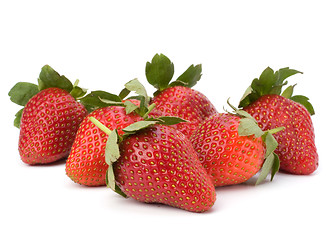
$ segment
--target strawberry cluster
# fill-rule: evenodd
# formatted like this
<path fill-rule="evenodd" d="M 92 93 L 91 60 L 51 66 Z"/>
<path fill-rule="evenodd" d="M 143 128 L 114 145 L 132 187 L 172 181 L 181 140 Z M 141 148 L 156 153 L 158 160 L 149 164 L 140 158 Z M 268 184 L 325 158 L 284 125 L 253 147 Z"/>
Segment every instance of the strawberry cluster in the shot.
<path fill-rule="evenodd" d="M 307 97 L 299 95 L 293 96 L 294 85 L 281 92 L 283 86 L 287 84 L 284 79 L 301 72 L 286 67 L 275 72 L 270 68 L 265 69 L 260 77 L 253 80 L 240 101 L 239 109 L 228 103 L 233 111 L 218 112 L 213 104 L 206 96 L 192 88 L 201 78 L 201 65 L 192 65 L 174 81 L 174 65 L 164 54 L 156 54 L 151 61 L 146 64 L 146 77 L 148 82 L 156 88 L 153 97 L 149 96 L 143 85 L 136 79 L 127 82 L 118 96 L 104 91 L 91 91 L 78 87 L 78 80 L 73 84 L 66 78 L 47 65 L 42 68 L 37 85 L 25 82 L 19 82 L 10 90 L 9 95 L 13 102 L 23 107 L 16 115 L 14 125 L 20 129 L 18 148 L 22 161 L 30 165 L 51 163 L 66 158 L 65 170 L 68 177 L 76 183 L 88 186 L 107 186 L 124 197 L 130 197 L 139 201 L 149 203 L 161 203 L 194 212 L 203 212 L 209 210 L 216 201 L 215 187 L 244 183 L 260 172 L 255 184 L 262 183 L 270 173 L 272 179 L 279 170 L 294 174 L 310 174 L 315 171 L 318 165 L 318 157 L 315 144 L 313 124 L 310 116 L 314 114 L 314 110 Z"/>

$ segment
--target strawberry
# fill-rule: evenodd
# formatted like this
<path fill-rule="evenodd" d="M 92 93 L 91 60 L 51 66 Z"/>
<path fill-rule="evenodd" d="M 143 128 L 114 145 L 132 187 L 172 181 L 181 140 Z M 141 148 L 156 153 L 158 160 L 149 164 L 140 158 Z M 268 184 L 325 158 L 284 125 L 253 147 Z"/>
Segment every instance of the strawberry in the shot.
<path fill-rule="evenodd" d="M 86 91 L 78 87 L 76 82 L 74 86 L 65 76 L 61 76 L 49 66 L 45 65 L 42 69 L 38 81 L 39 85 L 23 82 L 19 82 L 10 90 L 9 95 L 12 101 L 24 107 L 16 115 L 14 125 L 20 129 L 19 144 L 19 151 L 22 161 L 30 165 L 39 164 L 47 164 L 67 157 L 70 151 L 77 130 L 80 123 L 87 114 L 85 107 L 74 99 L 84 95 Z"/>
<path fill-rule="evenodd" d="M 137 121 L 142 119 L 137 113 L 133 112 L 129 114 L 126 114 L 125 107 L 121 106 L 107 106 L 95 110 L 87 116 L 84 119 L 80 125 L 68 159 L 66 163 L 66 173 L 74 182 L 88 186 L 99 186 L 106 185 L 106 173 L 108 166 L 105 161 L 105 149 L 108 136 L 91 122 L 89 120 L 90 116 L 96 118 L 108 128 L 112 130 L 118 129 L 119 134 L 123 134 L 122 129 Z"/>
<path fill-rule="evenodd" d="M 114 131 L 110 132 L 106 150 L 108 157 L 106 155 L 106 161 L 109 165 L 107 177 L 107 183 L 109 187 L 124 196 L 127 196 L 139 201 L 147 203 L 160 203 L 194 212 L 202 212 L 206 211 L 212 207 L 216 199 L 215 189 L 211 181 L 206 172 L 200 163 L 194 150 L 190 142 L 182 133 L 171 127 L 157 124 L 161 123 L 155 119 L 151 121 L 144 121 L 133 124 L 122 130 L 127 133 L 122 138 Z M 100 126 L 100 124 L 92 118 L 91 119 L 96 125 Z"/>
<path fill-rule="evenodd" d="M 260 127 L 265 130 L 282 126 L 285 127 L 285 130 L 276 134 L 275 137 L 280 146 L 275 151 L 278 155 L 280 159 L 280 169 L 289 173 L 307 175 L 312 173 L 318 168 L 318 155 L 315 143 L 315 138 L 314 129 L 311 117 L 315 112 L 307 97 L 299 95 L 293 96 L 293 90 L 295 85 L 289 87 L 281 94 L 282 87 L 288 83 L 283 81 L 288 77 L 301 72 L 288 68 L 284 68 L 275 72 L 270 68 L 266 68 L 258 79 L 254 79 L 251 85 L 246 92 L 240 102 L 239 106 L 252 115 L 257 121 Z"/>
<path fill-rule="evenodd" d="M 236 114 L 230 113 L 218 113 L 211 116 L 200 125 L 193 134 L 190 139 L 192 144 L 198 155 L 200 161 L 211 178 L 215 186 L 221 186 L 239 184 L 246 181 L 252 177 L 264 166 L 264 170 L 263 171 L 257 181 L 257 185 L 266 177 L 270 170 L 272 170 L 272 178 L 278 170 L 278 157 L 273 152 L 277 144 L 270 132 L 263 132 L 252 117 L 242 111 L 236 111 Z M 268 140 L 268 146 L 264 143 Z M 277 129 L 273 131 L 278 131 L 282 129 Z M 267 159 L 264 165 L 265 159 Z"/>
<path fill-rule="evenodd" d="M 177 78 L 177 80 L 170 83 L 174 73 L 174 65 L 167 57 L 162 54 L 156 54 L 153 58 L 151 62 L 147 62 L 146 67 L 146 76 L 149 83 L 157 89 L 151 102 L 151 103 L 157 105 L 151 113 L 151 116 L 157 117 L 162 116 L 177 116 L 188 121 L 172 126 L 186 135 L 186 136 L 190 136 L 195 129 L 204 119 L 217 112 L 217 110 L 205 95 L 191 88 L 201 79 L 201 65 L 191 65 L 182 75 Z"/>
<path fill-rule="evenodd" d="M 143 116 L 149 111 L 146 105 L 149 100 L 146 92 L 138 80 L 135 79 L 125 84 L 126 88 L 122 92 L 121 97 L 102 91 L 94 91 L 79 100 L 93 112 L 86 116 L 79 127 L 76 137 L 66 164 L 66 173 L 68 177 L 76 183 L 88 186 L 99 186 L 106 185 L 106 173 L 108 166 L 105 161 L 105 149 L 108 136 L 96 126 L 88 120 L 91 117 L 95 118 L 111 130 L 117 129 L 120 136 L 123 135 L 122 129 L 138 121 L 143 120 Z M 140 88 L 139 93 L 144 104 L 140 107 L 140 101 L 133 99 L 123 100 L 131 91 L 135 91 Z"/>

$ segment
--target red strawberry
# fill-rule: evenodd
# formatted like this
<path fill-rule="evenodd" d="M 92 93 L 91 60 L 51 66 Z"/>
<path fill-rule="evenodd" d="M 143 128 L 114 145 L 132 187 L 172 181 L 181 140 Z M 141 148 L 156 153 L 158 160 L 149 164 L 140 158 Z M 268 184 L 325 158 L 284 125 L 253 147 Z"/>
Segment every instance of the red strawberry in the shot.
<path fill-rule="evenodd" d="M 211 178 L 215 186 L 221 186 L 238 184 L 246 181 L 255 175 L 261 168 L 264 162 L 265 157 L 271 156 L 267 168 L 261 177 L 258 182 L 262 181 L 266 176 L 273 166 L 274 167 L 273 174 L 277 171 L 277 162 L 274 164 L 275 156 L 271 154 L 273 146 L 269 146 L 268 156 L 266 156 L 265 144 L 263 139 L 266 138 L 268 133 L 264 134 L 253 120 L 242 116 L 228 113 L 217 113 L 205 120 L 196 130 L 193 134 L 190 140 L 194 148 L 197 152 L 200 161 Z M 272 138 L 270 133 L 267 138 Z"/>
<path fill-rule="evenodd" d="M 201 165 L 191 144 L 187 138 L 180 132 L 171 127 L 159 125 L 149 126 L 158 122 L 151 122 L 146 121 L 136 123 L 135 125 L 143 124 L 144 129 L 133 132 L 133 125 L 123 130 L 131 134 L 125 137 L 120 143 L 117 150 L 110 150 L 112 157 L 107 161 L 110 165 L 108 171 L 108 185 L 114 190 L 139 201 L 149 203 L 160 203 L 176 207 L 195 212 L 202 212 L 206 211 L 212 207 L 216 199 L 215 189 L 210 179 Z M 116 133 L 112 132 L 109 138 L 114 140 L 113 144 L 108 145 L 113 147 L 117 143 Z"/>
<path fill-rule="evenodd" d="M 179 76 L 177 80 L 170 83 L 174 73 L 174 66 L 168 58 L 162 54 L 160 55 L 156 54 L 152 60 L 152 62 L 146 64 L 146 75 L 148 82 L 158 89 L 155 93 L 151 103 L 156 105 L 155 109 L 151 112 L 151 116 L 159 117 L 160 116 L 175 116 L 187 120 L 187 122 L 174 125 L 173 127 L 179 130 L 187 136 L 190 136 L 197 126 L 206 118 L 217 112 L 216 108 L 212 104 L 205 95 L 195 90 L 191 89 L 201 78 L 201 65 L 191 66 L 180 76 Z"/>
<path fill-rule="evenodd" d="M 135 79 L 125 84 L 126 88 L 122 92 L 121 97 L 102 91 L 93 91 L 80 101 L 90 109 L 96 109 L 84 119 L 80 126 L 70 154 L 66 163 L 66 173 L 74 182 L 88 186 L 99 186 L 106 185 L 106 173 L 108 166 L 105 161 L 105 149 L 108 136 L 91 122 L 88 118 L 93 117 L 106 126 L 106 128 L 112 130 L 117 129 L 119 135 L 124 135 L 122 129 L 138 121 L 143 120 L 143 116 L 149 111 L 148 107 L 144 105 L 148 99 L 143 87 L 138 80 Z M 139 88 L 143 104 L 141 106 L 140 101 L 133 99 L 123 101 L 122 98 L 128 95 L 131 91 L 135 91 Z M 127 93 L 123 97 L 123 92 Z"/>
<path fill-rule="evenodd" d="M 275 150 L 280 159 L 280 169 L 293 174 L 303 174 L 305 175 L 313 173 L 318 167 L 318 156 L 315 142 L 314 127 L 310 115 L 314 115 L 314 110 L 307 97 L 301 96 L 292 96 L 294 86 L 289 86 L 281 95 L 281 89 L 287 82 L 283 83 L 285 79 L 290 76 L 300 72 L 288 68 L 284 68 L 274 72 L 271 68 L 267 68 L 261 75 L 259 79 L 255 79 L 250 87 L 246 92 L 240 103 L 241 107 L 255 118 L 263 130 L 274 128 L 281 126 L 285 127 L 285 130 L 274 135 L 280 146 Z"/>
<path fill-rule="evenodd" d="M 20 128 L 19 147 L 19 151 L 22 161 L 28 164 L 46 164 L 67 157 L 70 151 L 77 130 L 80 123 L 87 114 L 87 111 L 83 105 L 77 102 L 70 92 L 76 97 L 84 95 L 85 91 L 77 86 L 73 86 L 70 81 L 63 76 L 61 76 L 47 65 L 43 67 L 38 80 L 39 86 L 29 83 L 19 82 L 9 92 L 12 101 L 25 107 L 16 114 L 14 125 Z"/>
<path fill-rule="evenodd" d="M 83 185 L 92 186 L 106 185 L 106 173 L 108 166 L 105 161 L 105 149 L 108 136 L 91 122 L 88 118 L 93 117 L 97 119 L 111 130 L 118 129 L 119 134 L 122 135 L 123 133 L 122 129 L 137 121 L 142 120 L 142 118 L 137 113 L 133 112 L 129 114 L 126 114 L 125 108 L 121 106 L 109 106 L 107 107 L 99 108 L 88 115 L 81 124 L 78 131 L 66 164 L 66 174 L 75 182 Z"/>
<path fill-rule="evenodd" d="M 151 116 L 159 117 L 160 116 L 175 116 L 179 117 L 188 121 L 188 122 L 178 124 L 173 127 L 185 134 L 186 136 L 190 136 L 199 124 L 204 121 L 204 119 L 213 114 L 216 113 L 216 109 L 208 99 L 201 93 L 197 91 L 187 87 L 179 86 L 174 86 L 176 87 L 171 87 L 164 90 L 152 99 L 152 103 L 156 104 L 156 108 L 151 112 Z"/>

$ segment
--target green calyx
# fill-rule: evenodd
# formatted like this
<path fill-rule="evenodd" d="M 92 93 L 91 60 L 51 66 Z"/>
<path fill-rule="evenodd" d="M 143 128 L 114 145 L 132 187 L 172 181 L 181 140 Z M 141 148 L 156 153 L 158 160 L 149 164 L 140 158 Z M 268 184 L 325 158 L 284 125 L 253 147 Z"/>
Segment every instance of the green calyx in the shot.
<path fill-rule="evenodd" d="M 59 88 L 65 90 L 69 93 L 76 99 L 80 98 L 86 94 L 87 90 L 82 88 L 78 87 L 78 79 L 73 85 L 65 76 L 61 75 L 48 65 L 43 66 L 39 75 L 38 81 L 38 85 L 26 82 L 19 82 L 14 85 L 11 89 L 8 94 L 10 96 L 10 100 L 15 103 L 23 107 L 16 113 L 14 122 L 14 126 L 18 128 L 20 127 L 20 122 L 22 114 L 24 107 L 27 103 L 32 97 L 41 91 L 45 89 L 54 87 Z"/>
<path fill-rule="evenodd" d="M 196 65 L 192 65 L 181 75 L 174 81 L 171 82 L 174 74 L 174 65 L 169 58 L 162 54 L 156 54 L 153 58 L 151 62 L 147 62 L 146 65 L 145 72 L 147 80 L 150 84 L 154 86 L 157 90 L 154 94 L 154 96 L 158 94 L 162 91 L 170 87 L 177 86 L 182 86 L 191 88 L 200 80 L 201 76 L 202 68 L 201 64 Z"/>
<path fill-rule="evenodd" d="M 233 113 L 229 114 L 235 114 L 241 118 L 240 123 L 238 127 L 238 132 L 239 136 L 248 136 L 255 135 L 256 138 L 261 137 L 265 144 L 266 151 L 265 156 L 265 160 L 260 173 L 256 182 L 256 186 L 265 180 L 269 173 L 271 174 L 271 182 L 278 171 L 279 171 L 280 163 L 278 155 L 273 151 L 278 147 L 278 143 L 272 135 L 286 128 L 281 127 L 265 131 L 261 129 L 255 119 L 248 113 L 242 109 L 238 109 L 231 105 L 228 100 L 229 106 L 233 109 Z"/>
<path fill-rule="evenodd" d="M 106 178 L 106 182 L 107 186 L 120 195 L 126 197 L 126 196 L 120 189 L 116 184 L 116 181 L 114 172 L 113 165 L 120 157 L 120 150 L 119 146 L 122 141 L 129 136 L 135 134 L 139 131 L 147 128 L 156 124 L 171 125 L 175 124 L 186 121 L 176 117 L 148 118 L 142 121 L 136 122 L 121 130 L 125 133 L 121 136 L 119 135 L 117 129 L 113 130 L 109 129 L 94 117 L 89 117 L 90 121 L 94 123 L 99 129 L 105 132 L 108 136 L 105 151 L 105 161 L 109 166 L 107 170 Z"/>
<path fill-rule="evenodd" d="M 119 194 L 125 197 L 125 195 L 116 184 L 115 176 L 114 172 L 113 165 L 120 157 L 120 151 L 119 146 L 122 141 L 129 136 L 135 134 L 141 130 L 157 124 L 170 125 L 181 123 L 186 121 L 180 118 L 167 116 L 156 118 L 149 118 L 149 114 L 155 106 L 155 104 L 149 105 L 150 99 L 144 86 L 140 83 L 138 79 L 133 79 L 125 84 L 125 88 L 120 92 L 119 96 L 102 91 L 94 91 L 80 100 L 91 108 L 91 109 L 100 107 L 111 106 L 121 106 L 126 108 L 126 114 L 133 112 L 135 112 L 140 115 L 143 119 L 128 126 L 121 130 L 125 133 L 123 135 L 119 135 L 117 129 L 113 130 L 108 129 L 108 128 L 92 116 L 88 119 L 108 135 L 105 151 L 105 161 L 109 166 L 107 171 L 106 178 L 107 186 Z M 124 100 L 132 91 L 135 95 L 127 99 L 135 99 L 140 101 L 139 106 L 129 101 Z"/>
<path fill-rule="evenodd" d="M 288 87 L 282 92 L 282 87 L 288 84 L 286 79 L 291 76 L 302 72 L 286 67 L 287 68 L 282 68 L 275 72 L 268 66 L 262 73 L 259 78 L 255 78 L 245 92 L 239 103 L 239 107 L 243 108 L 249 105 L 257 100 L 261 97 L 265 95 L 274 94 L 280 95 L 287 98 L 299 103 L 306 107 L 310 114 L 314 116 L 314 111 L 313 107 L 309 101 L 307 97 L 299 95 L 293 97 L 293 90 L 296 85 L 292 85 Z"/>
<path fill-rule="evenodd" d="M 124 88 L 119 95 L 112 94 L 104 91 L 93 91 L 82 98 L 80 98 L 80 102 L 87 108 L 89 112 L 91 112 L 99 108 L 110 106 L 120 106 L 126 108 L 126 114 L 131 114 L 129 113 L 135 112 L 145 119 L 148 118 L 148 115 L 155 106 L 155 104 L 149 105 L 150 99 L 144 86 L 140 83 L 138 79 L 133 79 L 125 84 Z M 134 99 L 139 101 L 140 103 L 138 106 L 132 102 L 127 100 Z M 136 95 L 126 98 L 131 92 L 135 93 Z"/>

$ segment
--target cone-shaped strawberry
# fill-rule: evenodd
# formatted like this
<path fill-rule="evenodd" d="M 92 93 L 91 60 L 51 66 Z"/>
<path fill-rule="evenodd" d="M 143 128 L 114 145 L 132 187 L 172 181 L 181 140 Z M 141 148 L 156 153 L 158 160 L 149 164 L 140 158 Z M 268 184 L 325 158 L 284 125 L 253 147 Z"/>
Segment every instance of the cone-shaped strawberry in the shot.
<path fill-rule="evenodd" d="M 308 98 L 300 95 L 292 96 L 295 85 L 287 87 L 282 93 L 282 87 L 287 84 L 286 78 L 293 75 L 302 72 L 287 68 L 282 68 L 275 72 L 269 66 L 263 72 L 259 78 L 254 79 L 252 83 L 245 93 L 240 102 L 239 106 L 249 113 L 255 118 L 262 130 L 266 130 L 283 126 L 285 130 L 274 135 L 279 145 L 275 151 L 278 155 L 280 159 L 280 169 L 293 174 L 301 174 L 305 175 L 313 173 L 318 168 L 318 156 L 315 141 L 315 137 L 313 124 L 310 116 L 314 114 L 314 110 Z"/>
<path fill-rule="evenodd" d="M 146 67 L 146 77 L 149 83 L 157 89 L 151 102 L 157 105 L 151 113 L 151 116 L 176 116 L 186 120 L 187 122 L 175 125 L 174 127 L 183 133 L 187 136 L 190 136 L 195 129 L 204 119 L 217 112 L 216 108 L 214 106 L 205 95 L 191 88 L 200 80 L 202 68 L 200 64 L 196 66 L 192 65 L 181 75 L 174 81 L 171 82 L 174 74 L 174 65 L 164 54 L 156 54 L 153 58 L 151 62 L 147 62 Z"/>
<path fill-rule="evenodd" d="M 119 134 L 122 135 L 123 133 L 122 129 L 137 121 L 144 120 L 141 116 L 135 112 L 127 113 L 124 105 L 119 106 L 106 106 L 96 109 L 86 116 L 80 125 L 74 142 L 69 156 L 66 163 L 66 173 L 68 177 L 78 184 L 89 186 L 101 186 L 106 185 L 106 173 L 108 166 L 105 161 L 105 151 L 108 135 L 101 130 L 88 119 L 92 117 L 96 118 L 108 128 L 112 130 L 117 129 Z"/>
<path fill-rule="evenodd" d="M 91 118 L 91 121 L 105 131 L 109 136 L 106 149 L 106 161 L 109 166 L 107 173 L 107 183 L 110 188 L 124 196 L 127 196 L 142 202 L 149 203 L 160 203 L 195 212 L 202 212 L 206 211 L 212 207 L 216 199 L 215 189 L 210 179 L 198 159 L 194 149 L 189 141 L 182 133 L 171 127 L 158 124 L 170 124 L 180 122 L 180 119 L 170 117 L 166 117 L 161 120 L 159 119 L 147 120 L 135 123 L 122 130 L 127 133 L 122 136 L 118 135 L 116 130 L 112 131 L 109 130 L 95 119 Z"/>
<path fill-rule="evenodd" d="M 253 117 L 243 110 L 234 109 L 234 113 L 217 113 L 206 119 L 195 131 L 190 139 L 194 148 L 197 152 L 200 161 L 211 178 L 215 186 L 221 186 L 239 184 L 245 182 L 252 177 L 261 169 L 261 173 L 257 180 L 257 184 L 264 180 L 271 171 L 271 181 L 279 168 L 279 158 L 274 152 L 277 146 L 277 142 L 271 134 L 283 130 L 283 128 L 274 129 L 270 131 L 262 131 Z"/>
<path fill-rule="evenodd" d="M 68 156 L 79 125 L 83 119 L 87 114 L 85 107 L 75 99 L 83 96 L 87 91 L 77 86 L 78 81 L 73 85 L 65 76 L 60 75 L 49 66 L 45 65 L 42 69 L 38 81 L 38 85 L 25 82 L 19 82 L 9 92 L 10 99 L 15 103 L 24 107 L 16 114 L 14 125 L 20 129 L 19 144 L 19 151 L 22 161 L 30 165 L 50 163 Z"/>
<path fill-rule="evenodd" d="M 116 129 L 120 137 L 124 134 L 123 129 L 136 122 L 149 118 L 148 114 L 155 105 L 148 106 L 149 98 L 145 89 L 141 83 L 136 78 L 127 83 L 119 96 L 102 91 L 94 91 L 79 100 L 92 111 L 83 121 L 80 126 L 78 131 L 69 156 L 66 163 L 66 174 L 73 181 L 82 185 L 91 186 L 99 186 L 106 185 L 106 174 L 108 167 L 105 161 L 105 152 L 108 135 L 101 130 L 88 119 L 92 117 L 96 119 L 112 131 Z M 135 99 L 124 99 L 131 91 L 139 95 L 130 98 L 139 98 L 140 100 Z"/>

